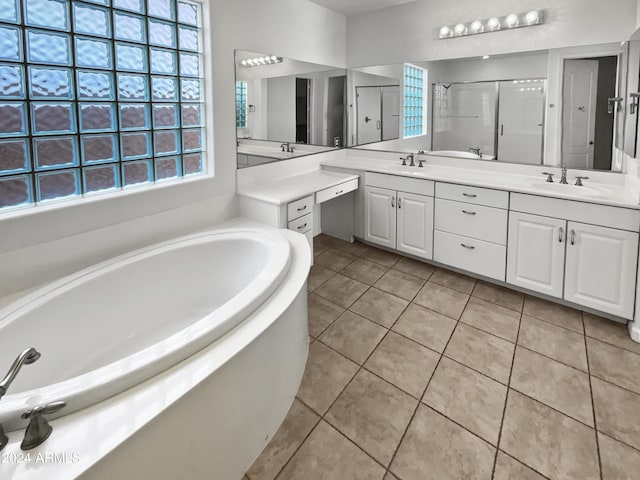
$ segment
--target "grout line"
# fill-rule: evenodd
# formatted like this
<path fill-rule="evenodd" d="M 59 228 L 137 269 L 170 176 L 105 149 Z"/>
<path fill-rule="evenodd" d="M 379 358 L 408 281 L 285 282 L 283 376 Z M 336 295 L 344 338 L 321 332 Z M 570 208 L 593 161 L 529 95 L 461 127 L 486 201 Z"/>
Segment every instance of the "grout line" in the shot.
<path fill-rule="evenodd" d="M 640 449 L 629 444 L 615 437 L 611 434 L 603 431 L 597 430 L 596 430 L 599 434 L 607 437 L 612 440 L 621 444 L 637 452 L 640 452 Z"/>
<path fill-rule="evenodd" d="M 586 334 L 584 337 L 585 353 L 586 359 L 589 384 L 589 390 L 592 409 L 593 420 L 594 424 L 594 430 L 597 452 L 598 466 L 600 475 L 600 479 L 603 480 L 603 476 L 601 455 L 597 427 L 597 419 L 595 409 L 595 403 L 593 399 L 592 379 L 591 379 L 588 344 Z M 584 317 L 585 316 L 581 315 L 582 323 L 586 333 L 586 331 L 584 323 Z"/>
<path fill-rule="evenodd" d="M 497 445 L 492 471 L 492 479 L 495 475 L 495 471 L 497 463 L 498 453 L 500 448 L 500 444 L 502 440 L 502 436 L 508 401 L 510 388 L 511 379 L 515 362 L 515 358 L 517 350 L 517 343 L 518 343 L 523 314 L 520 314 L 520 319 L 518 325 L 518 329 L 516 337 L 516 340 L 513 352 L 510 371 L 507 385 L 507 393 L 505 397 L 504 405 L 499 429 Z"/>
<path fill-rule="evenodd" d="M 530 466 L 524 463 L 515 457 L 503 450 L 499 449 L 498 448 L 498 452 L 502 452 L 502 453 L 521 465 L 532 471 L 536 473 L 545 479 L 549 479 L 549 477 L 548 477 Z"/>

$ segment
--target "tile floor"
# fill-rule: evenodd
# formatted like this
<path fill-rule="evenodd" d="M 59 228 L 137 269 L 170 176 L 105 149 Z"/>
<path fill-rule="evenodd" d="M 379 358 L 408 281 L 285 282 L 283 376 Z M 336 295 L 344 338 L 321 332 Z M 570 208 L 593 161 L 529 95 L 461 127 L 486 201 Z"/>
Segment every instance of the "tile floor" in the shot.
<path fill-rule="evenodd" d="M 296 399 L 282 426 L 246 475 L 245 480 L 326 479 L 346 480 L 481 479 L 640 479 L 640 345 L 629 340 L 625 326 L 584 313 L 357 243 L 352 244 L 322 235 L 315 239 L 315 263 L 308 280 L 310 350 L 305 374 Z"/>

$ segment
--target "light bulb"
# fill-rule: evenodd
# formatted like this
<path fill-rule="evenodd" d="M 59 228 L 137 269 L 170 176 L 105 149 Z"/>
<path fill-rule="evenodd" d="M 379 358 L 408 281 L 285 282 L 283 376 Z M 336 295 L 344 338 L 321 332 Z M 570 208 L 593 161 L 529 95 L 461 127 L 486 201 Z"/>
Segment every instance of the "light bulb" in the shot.
<path fill-rule="evenodd" d="M 448 37 L 451 33 L 451 29 L 447 26 L 442 26 L 439 33 L 440 37 Z"/>
<path fill-rule="evenodd" d="M 466 33 L 467 29 L 465 25 L 461 23 L 458 23 L 454 28 L 455 33 L 458 35 L 462 35 Z"/>
<path fill-rule="evenodd" d="M 527 24 L 532 25 L 538 23 L 539 19 L 539 16 L 537 11 L 531 11 L 526 14 L 525 19 Z"/>
<path fill-rule="evenodd" d="M 490 56 L 488 55 L 484 55 L 482 58 L 485 60 L 490 58 Z"/>
<path fill-rule="evenodd" d="M 477 20 L 476 20 L 472 22 L 470 26 L 471 30 L 475 33 L 479 33 L 483 31 L 483 25 L 481 21 Z"/>
<path fill-rule="evenodd" d="M 511 28 L 517 26 L 519 21 L 518 16 L 515 14 L 511 14 L 506 17 L 505 21 L 508 27 Z"/>
<path fill-rule="evenodd" d="M 500 28 L 500 22 L 498 18 L 494 17 L 491 17 L 487 22 L 488 27 L 492 30 L 496 30 Z"/>
<path fill-rule="evenodd" d="M 241 65 L 246 66 L 247 66 L 247 60 L 242 60 L 241 63 Z"/>
<path fill-rule="evenodd" d="M 277 60 L 278 60 L 276 56 L 272 56 L 270 57 L 273 62 L 277 62 Z"/>

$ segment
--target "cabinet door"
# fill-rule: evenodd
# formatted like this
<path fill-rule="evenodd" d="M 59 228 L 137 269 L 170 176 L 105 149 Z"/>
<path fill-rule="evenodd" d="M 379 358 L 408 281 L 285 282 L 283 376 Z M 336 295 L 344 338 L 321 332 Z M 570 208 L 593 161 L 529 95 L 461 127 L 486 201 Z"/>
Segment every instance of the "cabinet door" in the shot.
<path fill-rule="evenodd" d="M 565 282 L 565 299 L 569 301 L 628 319 L 633 319 L 633 314 L 637 263 L 638 237 L 637 233 L 573 222 L 569 222 Z"/>
<path fill-rule="evenodd" d="M 377 244 L 394 249 L 396 248 L 396 191 L 368 186 L 365 189 L 365 240 Z"/>
<path fill-rule="evenodd" d="M 397 193 L 397 250 L 428 259 L 432 259 L 433 253 L 433 219 L 434 201 L 432 197 L 401 192 Z"/>
<path fill-rule="evenodd" d="M 562 299 L 565 252 L 565 235 L 566 221 L 552 218 L 514 212 L 510 212 L 507 255 L 507 283 L 519 286 Z"/>

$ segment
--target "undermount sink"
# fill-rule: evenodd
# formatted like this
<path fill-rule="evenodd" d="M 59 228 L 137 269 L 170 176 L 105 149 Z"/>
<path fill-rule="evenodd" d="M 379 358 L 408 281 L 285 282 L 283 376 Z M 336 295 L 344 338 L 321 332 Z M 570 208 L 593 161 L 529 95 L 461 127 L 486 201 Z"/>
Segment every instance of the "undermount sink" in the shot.
<path fill-rule="evenodd" d="M 602 196 L 607 193 L 598 188 L 587 185 L 579 186 L 568 184 L 552 183 L 541 181 L 530 182 L 530 186 L 535 189 L 552 193 L 573 195 L 580 196 Z"/>

